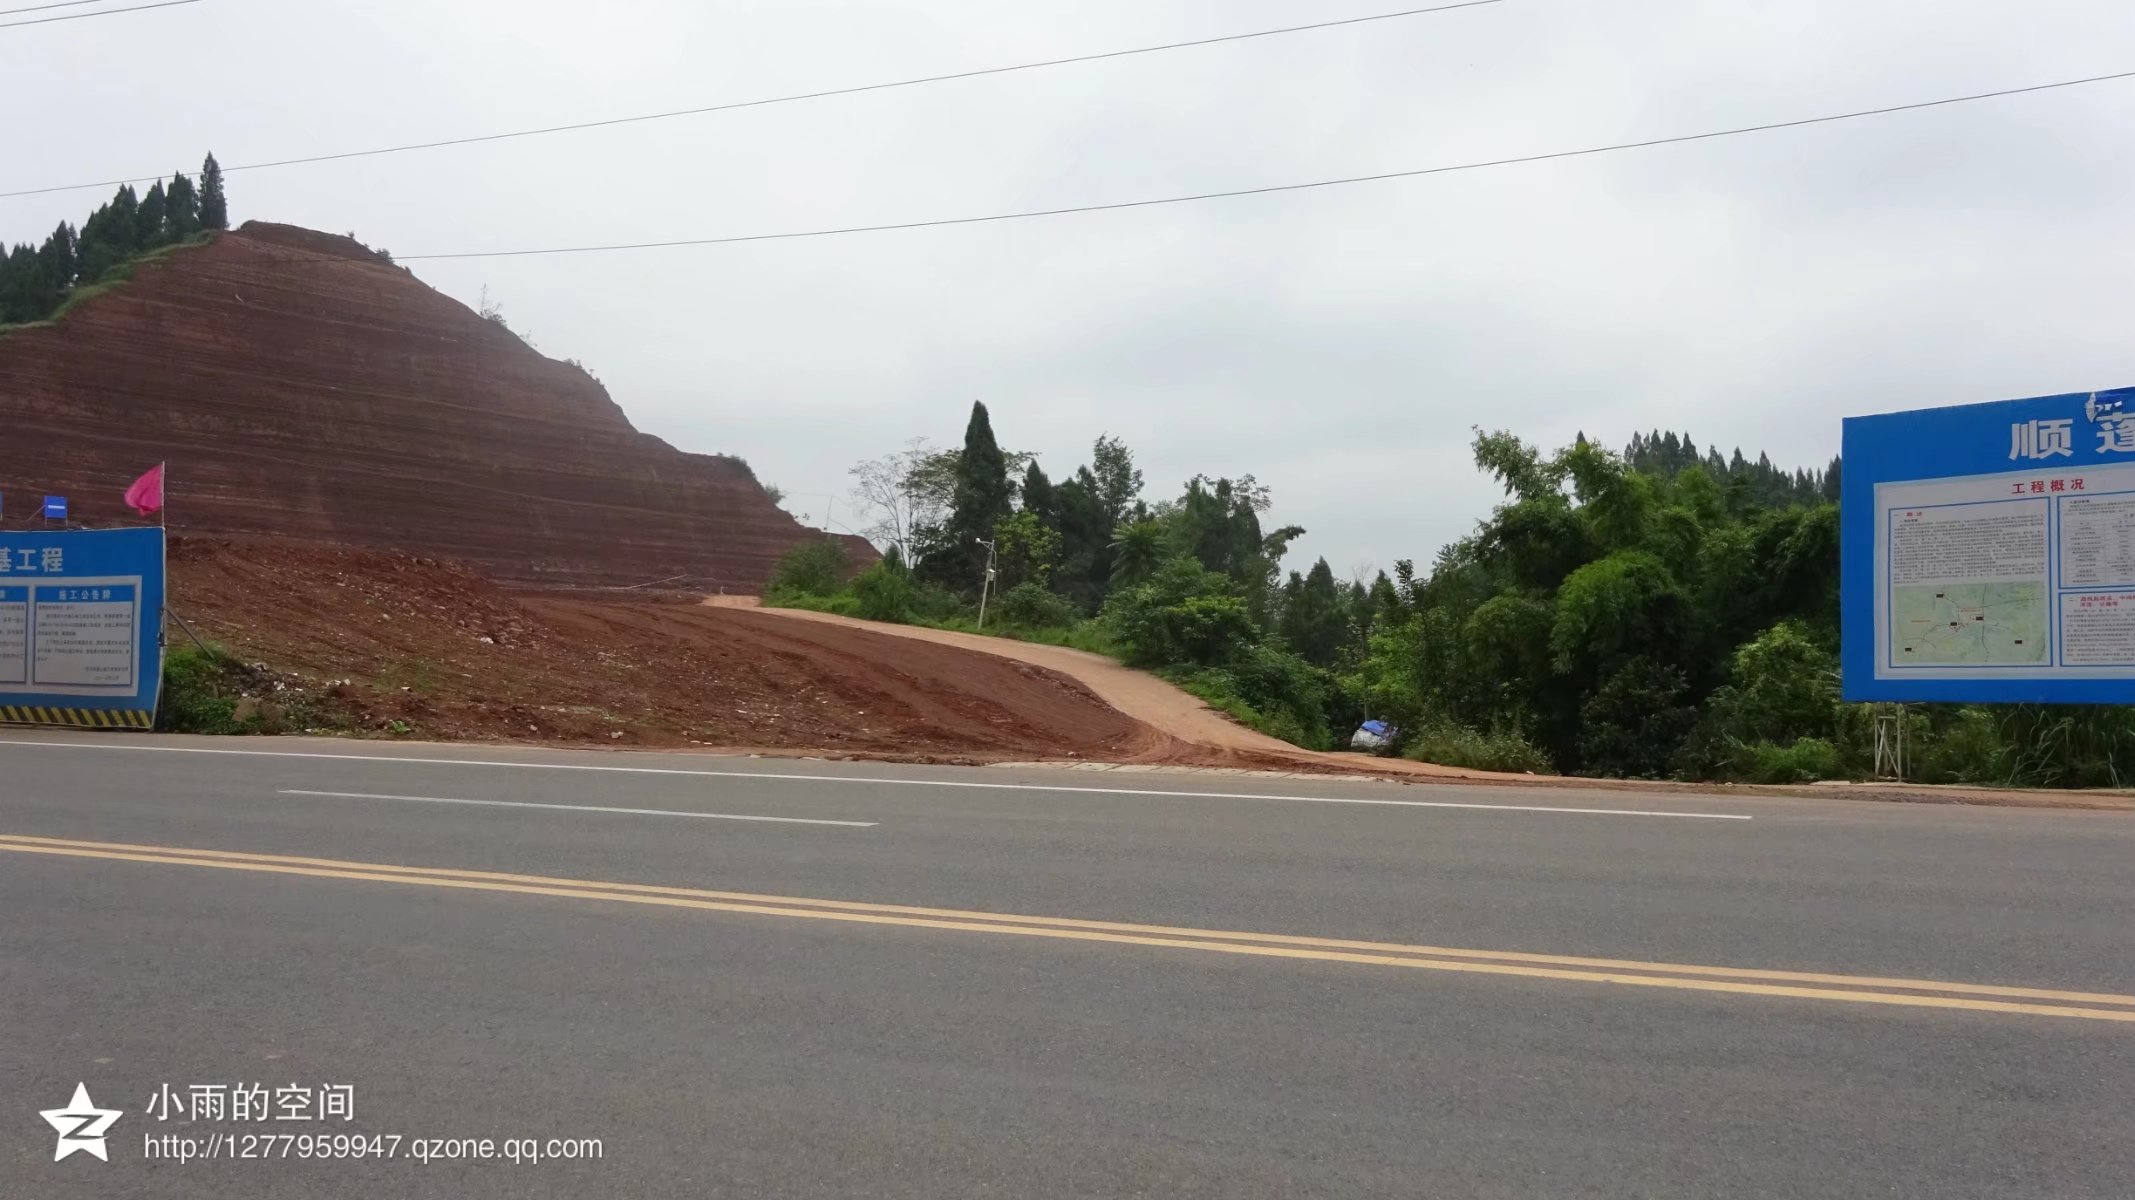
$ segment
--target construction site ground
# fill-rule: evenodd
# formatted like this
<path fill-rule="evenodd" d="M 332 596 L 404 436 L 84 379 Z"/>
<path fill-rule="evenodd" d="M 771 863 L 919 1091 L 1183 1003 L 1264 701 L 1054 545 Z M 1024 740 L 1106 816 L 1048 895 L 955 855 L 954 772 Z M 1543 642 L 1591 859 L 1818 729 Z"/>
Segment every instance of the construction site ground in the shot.
<path fill-rule="evenodd" d="M 441 739 L 734 749 L 966 762 L 1095 758 L 1123 762 L 1214 761 L 1108 705 L 1072 679 L 1013 659 L 945 647 L 922 647 L 886 634 L 700 605 L 697 596 L 509 591 L 457 564 L 400 553 L 278 539 L 178 537 L 170 548 L 172 606 L 205 640 L 278 672 L 286 686 L 334 701 L 360 730 Z"/>

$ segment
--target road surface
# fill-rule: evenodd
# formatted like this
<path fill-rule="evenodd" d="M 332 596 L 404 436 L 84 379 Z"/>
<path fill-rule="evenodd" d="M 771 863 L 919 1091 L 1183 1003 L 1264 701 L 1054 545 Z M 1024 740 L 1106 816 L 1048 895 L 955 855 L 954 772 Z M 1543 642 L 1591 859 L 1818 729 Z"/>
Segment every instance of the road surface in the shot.
<path fill-rule="evenodd" d="M 0 1196 L 313 1197 L 1736 1197 L 2116 1198 L 2135 1196 L 2135 819 L 2118 815 L 1788 799 L 864 764 L 471 747 L 7 734 L 0 749 Z"/>

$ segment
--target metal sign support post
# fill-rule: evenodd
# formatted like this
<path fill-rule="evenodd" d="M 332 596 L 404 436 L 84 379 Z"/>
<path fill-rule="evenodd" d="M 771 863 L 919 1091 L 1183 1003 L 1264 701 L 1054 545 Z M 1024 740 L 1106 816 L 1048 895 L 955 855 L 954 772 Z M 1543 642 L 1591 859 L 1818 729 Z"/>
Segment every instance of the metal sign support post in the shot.
<path fill-rule="evenodd" d="M 1904 781 L 1906 767 L 1907 712 L 1905 704 L 1897 704 L 1895 714 L 1881 711 L 1874 716 L 1873 773 L 1878 780 Z"/>

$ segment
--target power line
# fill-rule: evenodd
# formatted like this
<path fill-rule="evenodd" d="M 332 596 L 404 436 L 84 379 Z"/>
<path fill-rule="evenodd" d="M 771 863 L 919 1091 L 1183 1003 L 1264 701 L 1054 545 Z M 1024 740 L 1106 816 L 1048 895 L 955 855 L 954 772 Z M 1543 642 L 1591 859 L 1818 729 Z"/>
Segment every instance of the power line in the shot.
<path fill-rule="evenodd" d="M 112 0 L 61 0 L 61 2 L 44 4 L 18 8 L 0 10 L 0 15 L 9 15 L 25 12 L 43 11 L 52 9 L 74 7 L 90 4 L 108 3 Z"/>
<path fill-rule="evenodd" d="M 988 223 L 1139 208 L 1316 189 L 1527 164 L 1796 128 L 2134 78 L 2135 70 L 1849 112 L 1659 138 L 1473 162 L 1321 180 L 1155 198 L 973 216 L 809 230 L 651 242 L 495 251 L 398 255 L 395 261 L 490 258 L 601 252 L 798 239 Z"/>
<path fill-rule="evenodd" d="M 197 3 L 201 0 L 162 0 L 162 2 L 123 8 L 101 10 L 92 12 L 46 17 L 23 21 L 0 23 L 0 29 L 10 28 L 106 16 Z M 65 3 L 41 7 L 66 7 Z M 9 11 L 37 11 L 30 8 Z"/>
<path fill-rule="evenodd" d="M 715 113 L 990 76 L 1370 23 L 1498 4 L 1506 0 L 1463 0 L 1455 3 L 1169 43 L 774 97 L 722 103 L 708 106 L 449 139 L 222 167 L 225 174 L 506 140 Z M 159 175 L 2 192 L 0 199 L 147 182 L 163 177 Z M 174 3 L 188 3 L 196 0 L 170 0 Z"/>

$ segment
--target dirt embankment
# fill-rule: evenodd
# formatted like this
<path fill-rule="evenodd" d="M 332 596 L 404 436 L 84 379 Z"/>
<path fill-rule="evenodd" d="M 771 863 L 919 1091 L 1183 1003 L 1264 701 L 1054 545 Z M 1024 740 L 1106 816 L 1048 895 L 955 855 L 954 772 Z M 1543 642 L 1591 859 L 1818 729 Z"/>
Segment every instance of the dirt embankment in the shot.
<path fill-rule="evenodd" d="M 758 608 L 763 615 L 813 625 L 856 630 L 1009 659 L 1056 672 L 1080 682 L 1106 703 L 1202 752 L 1198 757 L 1207 764 L 1267 766 L 1278 769 L 1323 765 L 1321 756 L 1240 724 L 1162 678 L 1087 651 L 976 634 L 906 625 L 892 625 L 808 610 Z M 733 607 L 733 597 L 708 597 L 702 602 L 708 606 Z M 1366 763 L 1380 761 L 1354 756 Z"/>
<path fill-rule="evenodd" d="M 700 590 L 752 590 L 796 541 L 815 535 L 778 509 L 739 459 L 684 453 L 634 428 L 600 383 L 578 366 L 545 358 L 509 331 L 344 238 L 281 225 L 255 224 L 138 267 L 132 280 L 81 304 L 55 324 L 0 335 L 0 479 L 12 493 L 69 495 L 77 522 L 133 520 L 120 498 L 126 484 L 157 461 L 169 461 L 169 521 L 178 530 L 271 534 L 390 548 L 465 561 L 500 579 L 569 584 L 626 584 L 686 574 Z"/>
<path fill-rule="evenodd" d="M 1078 757 L 1116 761 L 1163 759 L 1173 744 L 1072 681 L 1042 668 L 970 651 L 913 645 L 873 632 L 787 621 L 767 614 L 701 606 L 695 596 L 631 600 L 505 590 L 462 566 L 410 554 L 282 540 L 181 537 L 171 547 L 172 604 L 201 634 L 236 654 L 329 686 L 372 727 L 403 720 L 417 736 L 656 746 L 702 745 L 965 761 Z"/>

